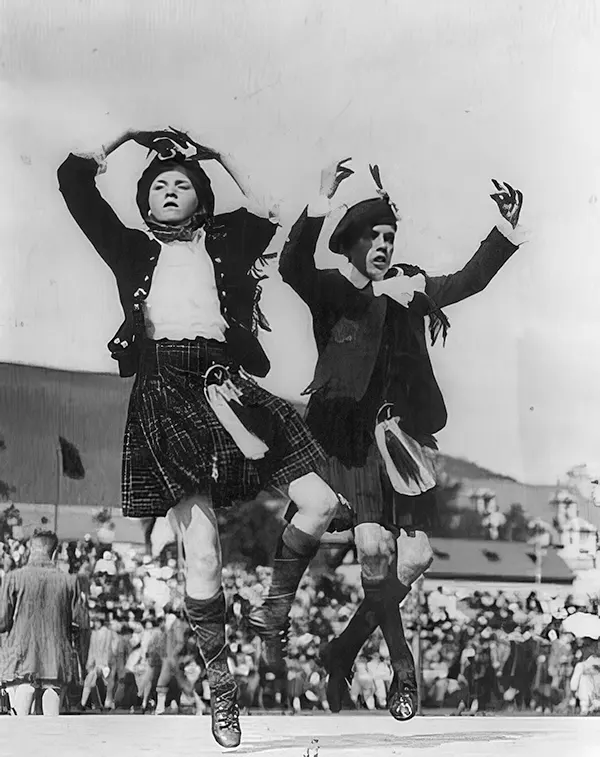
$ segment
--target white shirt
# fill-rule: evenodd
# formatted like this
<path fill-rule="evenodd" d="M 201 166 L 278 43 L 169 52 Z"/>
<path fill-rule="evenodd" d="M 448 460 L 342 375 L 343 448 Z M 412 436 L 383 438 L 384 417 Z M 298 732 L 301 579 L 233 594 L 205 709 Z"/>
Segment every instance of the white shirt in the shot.
<path fill-rule="evenodd" d="M 372 284 L 373 293 L 377 297 L 385 295 L 407 308 L 411 302 L 416 292 L 425 292 L 426 281 L 422 274 L 409 277 L 398 271 L 397 276 L 379 281 L 373 281 L 360 272 L 348 259 L 340 268 L 340 273 L 358 289 L 364 289 L 368 284 Z"/>
<path fill-rule="evenodd" d="M 154 340 L 164 339 L 177 340 L 203 338 L 224 342 L 227 324 L 221 313 L 213 263 L 205 248 L 204 234 L 200 233 L 194 241 L 177 241 L 161 244 L 161 250 L 154 273 L 149 294 L 144 304 L 147 335 Z"/>

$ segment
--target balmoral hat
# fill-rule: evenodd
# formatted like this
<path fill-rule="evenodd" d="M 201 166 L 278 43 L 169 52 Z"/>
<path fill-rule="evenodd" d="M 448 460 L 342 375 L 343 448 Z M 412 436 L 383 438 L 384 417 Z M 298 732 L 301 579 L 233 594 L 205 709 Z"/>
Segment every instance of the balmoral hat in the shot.
<path fill-rule="evenodd" d="M 329 249 L 336 254 L 341 254 L 341 243 L 345 236 L 350 232 L 356 231 L 365 227 L 372 227 L 378 225 L 390 225 L 396 228 L 398 221 L 388 201 L 379 197 L 362 201 L 351 207 L 337 225 L 329 241 Z"/>

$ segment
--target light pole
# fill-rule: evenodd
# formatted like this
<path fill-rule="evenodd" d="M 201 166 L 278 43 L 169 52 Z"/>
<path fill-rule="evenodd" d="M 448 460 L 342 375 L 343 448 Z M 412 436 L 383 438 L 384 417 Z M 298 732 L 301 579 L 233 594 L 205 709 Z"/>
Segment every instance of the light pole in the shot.
<path fill-rule="evenodd" d="M 536 585 L 541 585 L 543 577 L 543 564 L 544 550 L 550 545 L 550 535 L 539 520 L 531 522 L 531 527 L 533 534 L 530 543 L 533 543 L 535 554 L 535 581 Z"/>
<path fill-rule="evenodd" d="M 423 590 L 424 582 L 424 577 L 422 574 L 417 581 L 414 588 L 416 592 L 415 634 L 413 642 L 413 652 L 415 659 L 415 666 L 417 679 L 418 701 L 418 707 L 417 714 L 421 716 L 422 712 L 423 673 L 422 654 L 422 641 L 421 637 L 422 627 L 421 617 L 424 601 L 424 594 Z"/>
<path fill-rule="evenodd" d="M 62 494 L 61 490 L 62 470 L 62 455 L 60 445 L 57 445 L 56 450 L 56 499 L 54 509 L 54 533 L 58 536 L 57 530 L 58 528 L 58 518 L 59 506 Z"/>
<path fill-rule="evenodd" d="M 536 565 L 536 570 L 535 581 L 537 585 L 541 585 L 542 581 L 542 563 L 543 559 L 542 548 L 541 543 L 539 537 L 535 542 Z"/>

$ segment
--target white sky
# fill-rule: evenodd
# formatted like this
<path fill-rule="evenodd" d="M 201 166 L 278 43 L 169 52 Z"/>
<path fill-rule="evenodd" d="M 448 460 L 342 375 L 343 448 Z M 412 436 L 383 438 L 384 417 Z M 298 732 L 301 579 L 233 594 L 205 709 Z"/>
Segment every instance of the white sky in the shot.
<path fill-rule="evenodd" d="M 519 251 L 484 294 L 447 310 L 453 324 L 446 349 L 435 347 L 432 358 L 451 413 L 447 429 L 439 436 L 443 449 L 531 482 L 552 481 L 572 464 L 600 458 L 600 316 L 597 293 L 600 274 L 600 11 L 594 0 L 509 0 L 499 3 L 476 0 L 329 0 L 127 1 L 5 0 L 1 12 L 0 162 L 3 178 L 0 190 L 0 360 L 94 371 L 116 371 L 105 347 L 122 318 L 112 278 L 67 213 L 56 187 L 55 170 L 70 150 L 94 147 L 126 127 L 180 126 L 233 155 L 249 168 L 256 191 L 269 191 L 283 199 L 284 216 L 290 224 L 317 188 L 320 167 L 332 159 L 353 156 L 358 175 L 339 198 L 351 202 L 373 193 L 365 165 L 376 160 L 405 218 L 398 237 L 398 258 L 419 263 L 435 274 L 459 269 L 493 225 L 496 209 L 488 197 L 491 177 L 508 180 L 525 192 L 524 222 L 535 231 L 535 240 Z M 265 304 L 275 331 L 268 342 L 274 367 L 267 386 L 293 397 L 309 382 L 314 357 L 305 310 L 290 290 L 275 279 L 266 287 Z M 128 225 L 140 225 L 133 199 L 144 150 L 128 145 L 113 156 L 100 187 Z M 239 204 L 239 197 L 224 177 L 216 176 L 218 210 Z"/>

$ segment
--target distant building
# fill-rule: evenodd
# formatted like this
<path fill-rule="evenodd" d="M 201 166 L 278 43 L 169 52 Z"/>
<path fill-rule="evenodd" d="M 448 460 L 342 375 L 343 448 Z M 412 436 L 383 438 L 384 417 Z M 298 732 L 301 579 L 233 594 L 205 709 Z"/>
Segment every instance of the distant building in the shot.
<path fill-rule="evenodd" d="M 576 571 L 592 570 L 600 566 L 600 545 L 597 509 L 591 507 L 589 500 L 573 482 L 573 476 L 569 474 L 567 486 L 563 487 L 533 487 L 509 481 L 486 480 L 487 486 L 482 486 L 482 482 L 463 481 L 458 501 L 459 505 L 470 507 L 480 514 L 491 540 L 498 540 L 500 528 L 507 522 L 503 512 L 507 512 L 512 504 L 519 502 L 528 518 L 531 534 L 530 543 L 545 549 L 549 546 L 556 548 L 570 568 Z M 596 516 L 596 524 L 582 516 L 582 511 Z M 516 499 L 520 494 L 524 495 L 522 500 Z"/>
<path fill-rule="evenodd" d="M 579 506 L 577 500 L 570 491 L 563 489 L 557 491 L 549 503 L 555 510 L 553 524 L 558 537 L 556 546 L 562 549 L 561 556 L 575 570 L 585 570 L 594 569 L 597 565 L 599 540 L 597 527 L 579 515 Z"/>

